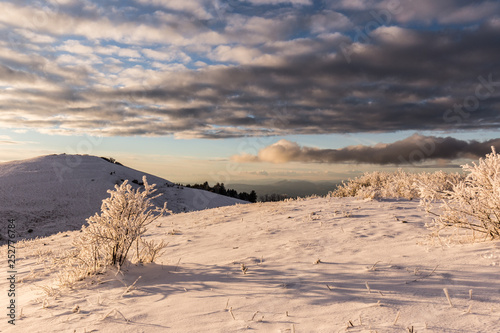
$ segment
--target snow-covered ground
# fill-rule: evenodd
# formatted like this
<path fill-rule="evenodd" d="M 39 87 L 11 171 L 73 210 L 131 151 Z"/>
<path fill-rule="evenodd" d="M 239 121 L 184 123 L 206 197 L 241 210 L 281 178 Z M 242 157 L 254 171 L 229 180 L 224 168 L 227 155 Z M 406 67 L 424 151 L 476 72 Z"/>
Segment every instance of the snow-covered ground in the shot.
<path fill-rule="evenodd" d="M 17 298 L 19 319 L 15 328 L 8 324 L 5 316 L 0 322 L 1 332 L 265 332 L 498 332 L 500 319 L 500 243 L 494 242 L 445 246 L 429 240 L 424 224 L 428 220 L 415 201 L 366 201 L 350 198 L 311 198 L 303 200 L 273 203 L 240 205 L 172 215 L 161 218 L 148 230 L 146 239 L 162 239 L 169 243 L 165 253 L 155 263 L 142 265 L 129 264 L 116 274 L 115 271 L 84 281 L 73 290 L 52 290 L 57 272 L 49 268 L 51 260 L 60 251 L 69 248 L 78 231 L 67 231 L 32 241 L 17 244 L 18 267 Z M 7 279 L 1 278 L 2 308 L 6 306 Z M 55 218 L 54 223 L 63 229 L 64 218 Z M 451 306 L 444 294 L 444 287 L 449 292 Z M 2 259 L 6 257 L 6 246 L 1 249 Z"/>
<path fill-rule="evenodd" d="M 80 229 L 85 220 L 100 210 L 102 200 L 110 195 L 106 191 L 114 188 L 115 184 L 121 184 L 126 178 L 136 189 L 139 185 L 131 182 L 135 180 L 141 183 L 143 175 L 147 175 L 148 183 L 157 185 L 158 193 L 164 193 L 154 202 L 159 206 L 163 206 L 164 201 L 168 201 L 168 208 L 176 213 L 184 211 L 192 211 L 244 203 L 243 201 L 215 194 L 205 191 L 176 186 L 167 180 L 117 164 L 110 163 L 99 157 L 82 155 L 63 155 L 44 156 L 27 160 L 9 162 L 0 164 L 0 218 L 5 219 L 11 218 L 16 220 L 18 225 L 16 230 L 21 238 L 31 238 L 50 235 L 58 231 Z M 1 230 L 0 234 L 4 239 L 6 230 Z M 0 236 L 0 244 L 3 243 Z"/>

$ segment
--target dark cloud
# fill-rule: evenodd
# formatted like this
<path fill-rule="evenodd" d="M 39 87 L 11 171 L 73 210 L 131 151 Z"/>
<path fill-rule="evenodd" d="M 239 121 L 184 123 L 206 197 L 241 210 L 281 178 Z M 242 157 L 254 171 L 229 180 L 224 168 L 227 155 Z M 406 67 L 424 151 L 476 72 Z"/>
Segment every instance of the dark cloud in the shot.
<path fill-rule="evenodd" d="M 476 141 L 466 141 L 448 137 L 423 136 L 416 134 L 405 139 L 388 144 L 379 144 L 372 146 L 359 145 L 346 147 L 341 149 L 320 149 L 308 147 L 302 147 L 295 143 L 285 140 L 281 140 L 276 143 L 264 148 L 259 151 L 257 156 L 245 154 L 233 156 L 233 160 L 240 163 L 253 162 L 285 163 L 289 162 L 322 163 L 339 163 L 348 162 L 385 165 L 390 164 L 417 164 L 425 161 L 440 160 L 449 161 L 462 158 L 477 158 L 482 157 L 491 151 L 491 146 L 500 149 L 500 138 L 482 142 Z"/>
<path fill-rule="evenodd" d="M 470 1 L 466 0 L 443 0 L 439 1 L 429 0 L 422 0 L 418 1 L 410 0 L 362 0 L 358 1 L 346 0 L 338 1 L 325 1 L 326 6 L 336 10 L 341 10 L 356 18 L 357 23 L 362 23 L 366 24 L 367 21 L 380 20 L 387 25 L 391 25 L 395 23 L 402 24 L 417 23 L 427 25 L 431 25 L 437 22 L 441 24 L 454 24 L 475 23 L 489 17 L 493 16 L 499 10 L 500 5 L 497 1 L 487 0 Z"/>
<path fill-rule="evenodd" d="M 60 39 L 53 48 L 44 45 L 37 54 L 31 51 L 18 58 L 14 52 L 3 52 L 0 58 L 0 78 L 8 84 L 22 83 L 27 84 L 9 90 L 0 109 L 14 110 L 27 119 L 22 126 L 18 117 L 3 117 L 3 123 L 18 127 L 38 126 L 40 117 L 47 119 L 47 125 L 56 124 L 57 129 L 107 135 L 175 135 L 187 137 L 220 138 L 264 135 L 378 132 L 390 132 L 402 130 L 473 130 L 500 128 L 500 42 L 500 10 L 494 1 L 471 2 L 448 0 L 440 2 L 424 0 L 415 8 L 410 0 L 400 0 L 400 7 L 380 21 L 372 12 L 381 13 L 390 6 L 390 1 L 347 1 L 323 2 L 324 6 L 294 6 L 289 4 L 256 6 L 248 2 L 201 1 L 167 2 L 142 0 L 119 5 L 114 1 L 59 6 L 46 13 L 49 20 L 35 32 Z M 189 55 L 177 70 L 152 70 L 153 61 L 160 62 L 161 54 L 155 53 L 157 59 L 132 57 L 118 56 L 120 50 L 139 52 L 144 44 L 152 49 L 158 46 L 175 46 L 175 50 Z M 21 15 L 30 15 L 40 7 L 26 8 L 11 4 L 7 9 Z M 443 19 L 429 28 L 425 19 L 429 13 Z M 5 26 L 21 29 L 7 14 L 0 21 Z M 113 57 L 120 60 L 108 70 L 103 65 Z M 35 50 L 38 44 L 26 40 L 25 50 Z M 193 65 L 195 61 L 211 64 L 200 69 Z M 331 18 L 338 20 L 327 25 L 317 23 L 326 22 Z M 72 43 L 64 43 L 62 36 L 72 39 Z M 2 47 L 8 49 L 10 44 L 5 40 Z M 89 49 L 98 51 L 85 53 Z"/>
<path fill-rule="evenodd" d="M 34 79 L 34 77 L 28 73 L 10 68 L 6 66 L 2 66 L 0 63 L 0 80 L 8 82 L 20 82 L 18 81 L 24 82 L 29 81 Z"/>

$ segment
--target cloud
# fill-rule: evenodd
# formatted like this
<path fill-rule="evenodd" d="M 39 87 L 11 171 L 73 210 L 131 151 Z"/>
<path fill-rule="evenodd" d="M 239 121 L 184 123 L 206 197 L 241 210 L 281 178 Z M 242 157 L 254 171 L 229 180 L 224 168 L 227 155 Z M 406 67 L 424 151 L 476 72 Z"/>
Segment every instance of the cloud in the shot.
<path fill-rule="evenodd" d="M 91 47 L 82 44 L 78 41 L 76 40 L 66 40 L 63 44 L 57 48 L 58 50 L 65 51 L 70 53 L 83 54 L 89 54 L 93 53 L 94 49 Z"/>
<path fill-rule="evenodd" d="M 8 145 L 19 144 L 19 142 L 14 141 L 12 138 L 6 135 L 0 135 L 0 145 Z"/>
<path fill-rule="evenodd" d="M 416 134 L 405 139 L 388 144 L 379 144 L 372 146 L 361 145 L 351 146 L 340 149 L 321 149 L 309 147 L 301 147 L 296 143 L 285 140 L 281 140 L 260 150 L 257 156 L 249 154 L 236 155 L 231 157 L 234 162 L 241 163 L 253 163 L 258 162 L 281 163 L 295 162 L 310 163 L 344 163 L 344 162 L 382 165 L 393 164 L 411 164 L 434 160 L 440 161 L 444 160 L 449 161 L 462 158 L 474 158 L 482 157 L 491 151 L 491 146 L 500 149 L 500 139 L 494 139 L 482 142 L 476 141 L 466 141 L 448 137 L 423 136 Z"/>
<path fill-rule="evenodd" d="M 253 62 L 258 58 L 262 56 L 261 52 L 258 49 L 245 47 L 242 46 L 232 47 L 225 45 L 221 45 L 216 48 L 210 56 L 210 58 L 219 61 L 224 62 L 228 62 L 242 64 L 249 64 Z"/>
<path fill-rule="evenodd" d="M 500 32 L 496 2 L 488 1 L 468 2 L 460 0 L 422 1 L 414 9 L 410 0 L 401 0 L 399 10 L 393 10 L 390 16 L 381 16 L 392 2 L 370 0 L 324 2 L 272 0 L 235 1 L 199 0 L 139 0 L 130 2 L 104 1 L 53 1 L 46 7 L 23 5 L 18 2 L 1 2 L 0 33 L 0 70 L 2 98 L 0 120 L 2 126 L 53 132 L 111 135 L 172 135 L 185 138 L 221 138 L 294 134 L 389 132 L 404 130 L 478 130 L 499 128 L 500 86 L 500 44 L 495 43 Z M 427 18 L 435 21 L 435 26 L 427 29 Z M 468 22 L 463 26 L 454 26 L 454 22 Z M 449 14 L 448 22 L 437 21 Z M 366 22 L 376 23 L 366 29 Z"/>
<path fill-rule="evenodd" d="M 6 66 L 0 65 L 0 82 L 8 83 L 20 81 L 29 81 L 33 79 L 33 76 L 28 73 L 10 68 Z"/>
<path fill-rule="evenodd" d="M 253 4 L 260 5 L 269 5 L 284 4 L 291 3 L 289 4 L 300 5 L 312 5 L 312 0 L 245 0 Z"/>
<path fill-rule="evenodd" d="M 9 136 L 5 135 L 0 135 L 0 145 L 33 145 L 38 144 L 37 142 L 29 141 L 18 141 L 13 139 Z"/>
<path fill-rule="evenodd" d="M 385 25 L 391 25 L 395 23 L 404 24 L 415 22 L 422 24 L 429 25 L 434 23 L 449 24 L 464 24 L 476 23 L 496 16 L 500 8 L 498 1 L 484 0 L 480 0 L 472 2 L 464 0 L 443 0 L 439 1 L 429 0 L 421 0 L 417 2 L 412 0 L 343 0 L 339 1 L 332 1 L 327 5 L 332 9 L 352 12 L 353 16 L 357 17 L 360 24 L 365 24 L 370 21 L 374 20 L 375 16 L 371 13 L 379 14 L 376 16 L 385 20 Z"/>
<path fill-rule="evenodd" d="M 322 33 L 331 31 L 335 32 L 341 30 L 345 30 L 352 27 L 353 25 L 349 18 L 342 14 L 331 10 L 327 10 L 319 14 L 311 16 L 311 31 L 314 33 Z"/>

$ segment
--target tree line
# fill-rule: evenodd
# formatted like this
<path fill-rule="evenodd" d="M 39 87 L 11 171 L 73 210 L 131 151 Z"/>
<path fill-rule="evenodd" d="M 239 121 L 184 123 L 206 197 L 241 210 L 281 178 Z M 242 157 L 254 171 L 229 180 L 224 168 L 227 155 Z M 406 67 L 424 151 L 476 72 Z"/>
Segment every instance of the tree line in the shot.
<path fill-rule="evenodd" d="M 226 189 L 224 183 L 216 183 L 212 188 L 207 181 L 202 184 L 197 184 L 189 185 L 191 184 L 183 185 L 186 187 L 204 190 L 207 191 L 226 196 L 235 198 L 246 201 L 253 202 L 253 203 L 257 202 L 257 194 L 253 189 L 250 193 L 246 192 L 239 192 L 233 189 Z"/>

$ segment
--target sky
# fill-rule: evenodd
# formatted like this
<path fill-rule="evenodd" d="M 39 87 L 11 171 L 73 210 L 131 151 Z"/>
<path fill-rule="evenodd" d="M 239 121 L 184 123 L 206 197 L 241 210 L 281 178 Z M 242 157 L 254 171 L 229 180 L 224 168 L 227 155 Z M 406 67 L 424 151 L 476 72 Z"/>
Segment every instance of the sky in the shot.
<path fill-rule="evenodd" d="M 426 0 L 148 0 L 109 1 L 42 0 L 38 1 L 2 1 L 0 21 L 0 163 L 54 153 L 85 154 L 113 157 L 124 164 L 178 182 L 264 183 L 284 179 L 328 181 L 350 178 L 365 171 L 404 168 L 411 170 L 458 170 L 459 165 L 483 156 L 494 146 L 500 148 L 500 1 Z"/>

